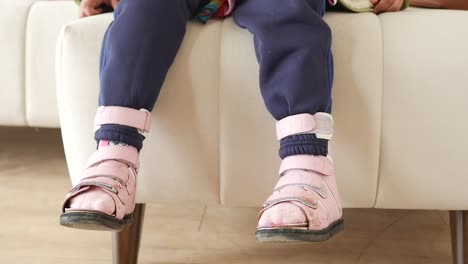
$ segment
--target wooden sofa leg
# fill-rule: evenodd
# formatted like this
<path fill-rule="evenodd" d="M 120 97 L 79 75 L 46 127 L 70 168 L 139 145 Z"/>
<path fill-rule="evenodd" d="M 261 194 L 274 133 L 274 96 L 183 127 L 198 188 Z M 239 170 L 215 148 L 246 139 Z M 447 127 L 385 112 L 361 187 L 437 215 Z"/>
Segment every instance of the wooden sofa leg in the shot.
<path fill-rule="evenodd" d="M 143 225 L 144 214 L 145 208 L 145 204 L 136 204 L 134 211 L 133 223 L 120 232 L 113 232 L 113 264 L 137 264 L 138 259 L 138 255 L 141 237 L 141 233 Z"/>
<path fill-rule="evenodd" d="M 450 215 L 451 235 L 452 244 L 453 264 L 468 264 L 468 211 L 450 211 Z"/>

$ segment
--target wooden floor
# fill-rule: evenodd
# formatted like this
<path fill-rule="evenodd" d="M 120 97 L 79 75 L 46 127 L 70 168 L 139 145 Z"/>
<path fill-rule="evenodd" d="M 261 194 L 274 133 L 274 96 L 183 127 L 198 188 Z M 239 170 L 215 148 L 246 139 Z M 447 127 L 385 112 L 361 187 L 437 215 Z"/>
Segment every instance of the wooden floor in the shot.
<path fill-rule="evenodd" d="M 345 211 L 346 231 L 331 241 L 319 244 L 287 245 L 263 245 L 255 243 L 254 236 L 257 208 L 234 208 L 191 206 L 187 208 L 148 204 L 139 263 L 186 263 L 293 264 L 333 264 L 344 263 L 395 264 L 450 264 L 451 258 L 448 218 L 447 212 L 423 211 L 351 209 Z M 59 133 L 55 130 L 43 130 L 0 128 L 0 264 L 32 264 L 37 263 L 58 264 L 111 263 L 111 233 L 99 232 L 75 231 L 60 227 L 58 222 L 62 198 L 70 186 Z"/>

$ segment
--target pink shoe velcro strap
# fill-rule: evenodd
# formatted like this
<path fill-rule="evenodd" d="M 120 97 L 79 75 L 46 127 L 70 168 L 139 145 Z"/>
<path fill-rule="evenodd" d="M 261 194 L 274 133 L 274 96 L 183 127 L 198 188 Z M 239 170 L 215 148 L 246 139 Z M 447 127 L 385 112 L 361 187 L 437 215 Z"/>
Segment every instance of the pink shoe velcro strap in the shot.
<path fill-rule="evenodd" d="M 271 195 L 265 202 L 262 206 L 264 208 L 268 208 L 279 203 L 288 202 L 294 201 L 299 202 L 313 209 L 317 209 L 317 201 L 311 195 L 311 193 L 303 189 L 299 188 L 298 188 L 294 190 L 293 190 L 278 192 Z"/>
<path fill-rule="evenodd" d="M 88 168 L 83 174 L 83 178 L 81 180 L 97 178 L 102 177 L 107 177 L 111 178 L 125 186 L 129 178 L 129 173 L 128 168 L 124 167 L 125 166 L 120 167 L 114 166 L 116 165 L 110 166 L 100 165 L 102 166 L 97 166 Z"/>
<path fill-rule="evenodd" d="M 280 168 L 279 174 L 282 176 L 288 171 L 294 169 L 312 171 L 317 172 L 327 176 L 330 176 L 334 174 L 334 168 L 332 162 L 327 157 L 323 156 L 301 155 L 297 155 L 295 156 L 290 156 L 285 158 L 282 162 Z"/>
<path fill-rule="evenodd" d="M 116 146 L 109 146 L 103 147 L 95 151 L 89 159 L 85 167 L 88 168 L 95 166 L 95 165 L 104 161 L 111 160 L 123 161 L 129 165 L 134 166 L 137 171 L 139 168 L 139 154 L 137 150 L 132 147 Z"/>
<path fill-rule="evenodd" d="M 311 133 L 312 134 L 316 134 L 317 138 L 327 139 L 331 139 L 333 132 L 333 119 L 331 115 L 327 113 L 316 113 L 315 115 L 307 114 L 300 114 L 287 117 L 278 121 L 276 125 L 277 135 L 278 141 L 286 137 L 291 135 Z"/>
<path fill-rule="evenodd" d="M 100 126 L 108 124 L 116 124 L 123 125 L 136 128 L 140 130 L 141 132 L 146 133 L 150 131 L 151 119 L 151 113 L 143 109 L 142 110 L 138 110 L 130 108 L 114 106 L 109 106 L 107 107 L 99 107 L 96 114 L 95 121 L 95 126 Z"/>

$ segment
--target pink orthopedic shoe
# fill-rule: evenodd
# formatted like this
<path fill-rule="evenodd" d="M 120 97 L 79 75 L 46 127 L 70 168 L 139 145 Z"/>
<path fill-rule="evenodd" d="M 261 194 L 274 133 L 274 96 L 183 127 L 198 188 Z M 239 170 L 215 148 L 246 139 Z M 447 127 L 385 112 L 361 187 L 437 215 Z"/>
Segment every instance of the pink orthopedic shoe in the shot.
<path fill-rule="evenodd" d="M 131 223 L 132 215 L 135 205 L 135 199 L 136 179 L 139 169 L 139 154 L 136 148 L 116 145 L 112 146 L 100 147 L 89 159 L 86 165 L 86 169 L 78 183 L 67 193 L 66 198 L 63 204 L 60 220 L 61 225 L 74 228 L 93 230 L 108 230 L 117 231 L 122 230 L 125 225 Z M 134 109 L 121 107 L 100 107 L 97 112 L 95 122 L 96 127 L 107 124 L 118 124 L 136 128 L 141 132 L 149 132 L 150 124 L 150 113 L 145 110 L 138 111 Z M 79 199 L 82 194 L 86 194 L 86 198 L 91 199 L 92 208 L 70 208 L 72 199 Z"/>
<path fill-rule="evenodd" d="M 334 166 L 330 157 L 306 155 L 298 155 L 285 158 L 282 162 L 280 170 L 280 178 L 272 194 L 265 202 L 259 214 L 256 238 L 258 242 L 315 242 L 327 240 L 343 229 L 342 210 L 334 173 Z M 311 133 L 322 139 L 331 139 L 333 132 L 333 121 L 332 116 L 326 113 L 318 113 L 314 115 L 301 114 L 284 118 L 277 123 L 277 134 L 279 140 L 291 135 Z"/>

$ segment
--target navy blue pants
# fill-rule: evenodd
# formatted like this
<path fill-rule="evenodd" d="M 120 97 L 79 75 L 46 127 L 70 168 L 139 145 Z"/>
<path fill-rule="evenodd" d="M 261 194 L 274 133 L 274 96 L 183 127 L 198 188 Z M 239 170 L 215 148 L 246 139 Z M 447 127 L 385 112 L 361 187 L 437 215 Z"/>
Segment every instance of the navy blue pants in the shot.
<path fill-rule="evenodd" d="M 233 15 L 235 22 L 253 34 L 256 54 L 260 67 L 260 88 L 266 107 L 277 120 L 293 115 L 303 113 L 330 112 L 332 103 L 331 94 L 333 79 L 333 60 L 331 50 L 331 30 L 322 18 L 325 10 L 326 0 L 239 0 Z M 154 107 L 167 73 L 173 62 L 185 34 L 187 22 L 197 11 L 204 0 L 122 0 L 114 12 L 115 18 L 106 33 L 101 54 L 101 85 L 99 106 L 119 106 L 152 111 Z M 280 155 L 282 158 L 296 154 L 326 155 L 328 142 L 313 135 L 289 136 L 281 141 Z M 104 125 L 95 134 L 96 140 L 120 141 L 141 149 L 144 138 L 136 129 L 118 125 Z"/>

